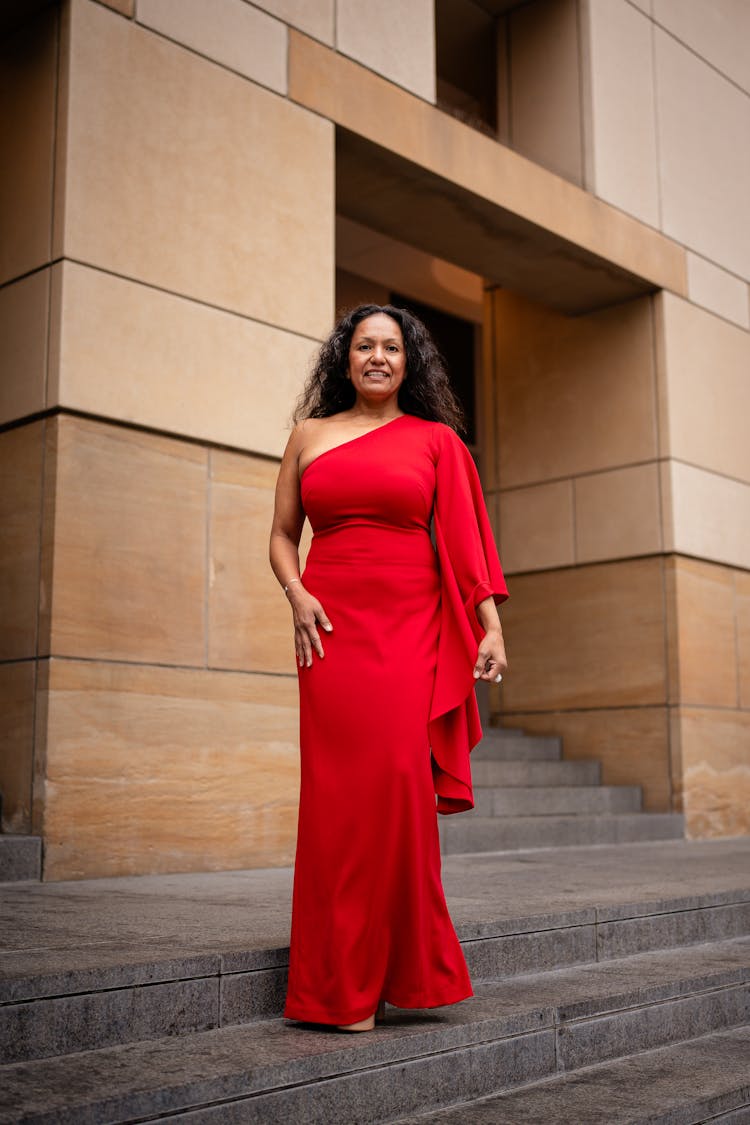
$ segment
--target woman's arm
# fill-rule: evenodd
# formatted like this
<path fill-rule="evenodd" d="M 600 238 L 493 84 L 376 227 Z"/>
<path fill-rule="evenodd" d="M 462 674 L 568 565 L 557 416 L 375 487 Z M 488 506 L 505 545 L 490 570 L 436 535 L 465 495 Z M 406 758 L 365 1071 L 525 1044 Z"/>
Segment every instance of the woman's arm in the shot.
<path fill-rule="evenodd" d="M 322 658 L 324 653 L 317 627 L 319 622 L 326 631 L 332 631 L 332 627 L 320 602 L 304 588 L 300 580 L 299 546 L 305 515 L 300 496 L 298 462 L 301 445 L 301 427 L 297 426 L 290 436 L 282 460 L 276 486 L 274 514 L 270 538 L 269 555 L 271 566 L 282 587 L 286 587 L 286 595 L 292 607 L 296 656 L 300 666 L 311 666 L 313 649 Z"/>
<path fill-rule="evenodd" d="M 478 619 L 486 634 L 479 645 L 477 657 L 473 672 L 474 678 L 496 682 L 498 675 L 504 675 L 508 667 L 501 625 L 494 597 L 489 596 L 475 607 Z"/>

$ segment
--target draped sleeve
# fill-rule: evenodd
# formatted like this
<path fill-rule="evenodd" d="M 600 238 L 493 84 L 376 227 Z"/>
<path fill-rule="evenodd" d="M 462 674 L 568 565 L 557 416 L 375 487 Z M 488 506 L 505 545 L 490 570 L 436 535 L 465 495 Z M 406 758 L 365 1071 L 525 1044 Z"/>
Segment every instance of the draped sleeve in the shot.
<path fill-rule="evenodd" d="M 508 594 L 476 467 L 466 446 L 450 427 L 439 423 L 435 425 L 434 447 L 436 486 L 433 520 L 436 550 L 439 564 L 441 593 L 440 634 L 434 687 L 429 716 L 429 733 L 438 813 L 449 814 L 474 808 L 469 753 L 482 736 L 473 673 L 478 644 L 484 634 L 476 613 L 476 605 L 491 595 L 498 605 L 507 599 Z"/>

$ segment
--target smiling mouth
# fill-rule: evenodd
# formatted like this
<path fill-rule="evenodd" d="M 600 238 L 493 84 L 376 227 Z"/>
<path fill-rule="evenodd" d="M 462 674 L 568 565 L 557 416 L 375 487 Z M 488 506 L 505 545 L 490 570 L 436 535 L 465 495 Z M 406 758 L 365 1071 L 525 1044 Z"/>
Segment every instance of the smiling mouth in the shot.
<path fill-rule="evenodd" d="M 375 376 L 390 377 L 390 373 L 385 371 L 379 370 L 370 370 L 364 372 L 364 376 L 367 377 Z"/>

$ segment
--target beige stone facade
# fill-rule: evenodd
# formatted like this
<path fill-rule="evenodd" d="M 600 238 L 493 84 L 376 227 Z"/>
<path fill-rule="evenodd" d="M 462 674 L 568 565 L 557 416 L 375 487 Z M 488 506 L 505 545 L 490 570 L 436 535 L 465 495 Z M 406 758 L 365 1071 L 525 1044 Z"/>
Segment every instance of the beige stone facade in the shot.
<path fill-rule="evenodd" d="M 3 174 L 0 190 L 0 701 L 3 830 L 44 836 L 46 879 L 290 864 L 294 854 L 298 781 L 296 679 L 288 609 L 266 564 L 274 479 L 297 389 L 337 307 L 398 292 L 476 326 L 477 455 L 512 595 L 504 613 L 511 671 L 491 702 L 502 723 L 563 735 L 565 757 L 601 759 L 605 782 L 642 784 L 647 809 L 684 811 L 691 837 L 750 833 L 750 185 L 750 10 L 729 0 L 385 0 L 67 0 L 16 3 L 2 14 Z"/>

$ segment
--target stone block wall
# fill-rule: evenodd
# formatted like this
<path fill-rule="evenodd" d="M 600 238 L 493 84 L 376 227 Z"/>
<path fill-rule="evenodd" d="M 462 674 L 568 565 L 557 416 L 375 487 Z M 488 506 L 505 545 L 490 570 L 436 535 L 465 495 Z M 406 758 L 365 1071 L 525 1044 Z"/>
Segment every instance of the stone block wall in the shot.
<path fill-rule="evenodd" d="M 286 439 L 291 406 L 317 342 L 331 320 L 334 285 L 333 126 L 284 98 L 287 26 L 247 5 L 234 5 L 240 24 L 221 43 L 212 39 L 204 5 L 73 3 L 47 6 L 7 35 L 3 71 L 16 108 L 4 145 L 15 174 L 7 179 L 0 301 L 4 377 L 0 397 L 0 519 L 8 534 L 2 559 L 0 701 L 6 748 L 0 769 L 5 830 L 43 834 L 46 878 L 290 864 L 295 844 L 298 771 L 296 681 L 289 612 L 266 562 L 277 463 Z M 242 55 L 244 71 L 226 54 L 234 44 Z"/>
<path fill-rule="evenodd" d="M 745 431 L 750 397 L 750 333 L 667 291 L 582 317 L 567 319 L 501 289 L 488 295 L 493 323 L 492 444 L 496 455 L 487 462 L 487 481 L 514 595 L 504 612 L 512 658 L 511 672 L 494 699 L 507 724 L 564 736 L 566 757 L 601 759 L 605 783 L 642 784 L 646 809 L 684 811 L 690 835 L 729 835 L 750 832 L 750 715 L 746 685 L 748 653 L 746 589 L 750 563 L 750 465 Z"/>

